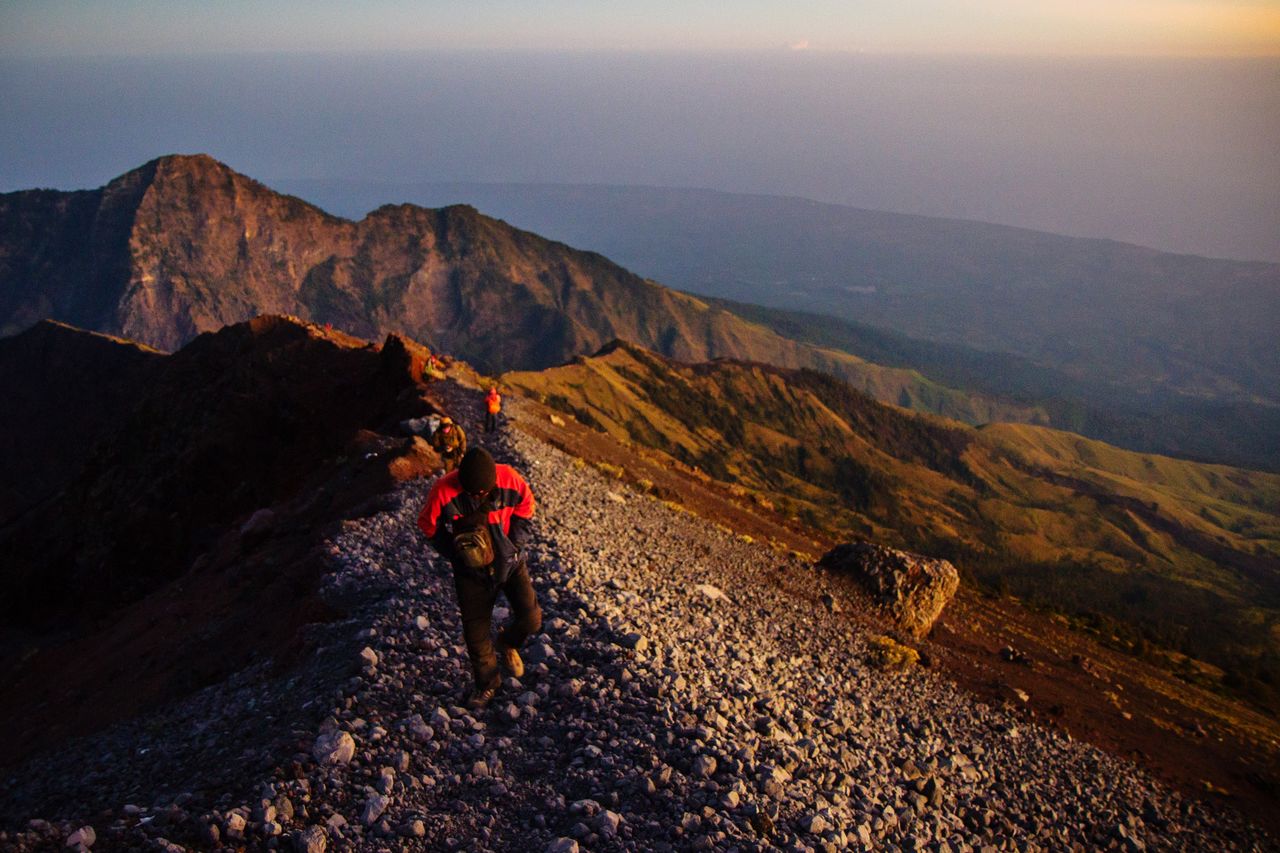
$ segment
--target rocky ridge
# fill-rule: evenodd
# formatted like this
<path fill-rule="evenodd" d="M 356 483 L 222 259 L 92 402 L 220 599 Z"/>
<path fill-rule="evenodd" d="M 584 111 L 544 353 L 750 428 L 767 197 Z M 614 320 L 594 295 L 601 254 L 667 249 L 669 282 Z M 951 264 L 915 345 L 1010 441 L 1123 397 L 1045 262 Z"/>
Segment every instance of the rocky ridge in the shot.
<path fill-rule="evenodd" d="M 344 523 L 330 540 L 325 595 L 350 617 L 312 630 L 313 655 L 285 680 L 263 665 L 158 717 L 121 727 L 7 775 L 2 848 L 20 850 L 74 843 L 97 849 L 253 848 L 338 849 L 839 849 L 1259 849 L 1273 842 L 1229 813 L 1217 813 L 1168 791 L 1127 763 L 974 700 L 928 670 L 889 675 L 869 666 L 859 613 L 813 606 L 827 587 L 815 572 L 813 602 L 784 595 L 768 580 L 779 573 L 813 572 L 813 568 L 636 493 L 525 435 L 509 432 L 491 442 L 495 453 L 525 470 L 541 506 L 528 556 L 544 610 L 544 630 L 525 651 L 529 670 L 521 681 L 509 679 L 490 710 L 474 715 L 460 707 L 467 670 L 447 569 L 426 550 L 413 522 L 431 481 L 404 482 L 376 515 Z M 478 397 L 453 389 L 454 407 L 478 413 Z"/>
<path fill-rule="evenodd" d="M 1038 407 L 948 389 L 905 369 L 880 367 L 850 355 L 792 341 L 699 300 L 637 276 L 596 253 L 578 250 L 518 229 L 462 204 L 434 210 L 407 205 L 384 205 L 357 222 L 337 218 L 301 200 L 278 193 L 205 155 L 172 155 L 147 163 L 97 190 L 66 193 L 44 190 L 0 194 L 0 336 L 14 334 L 47 317 L 173 351 L 200 334 L 262 314 L 291 314 L 373 340 L 400 333 L 462 358 L 485 371 L 542 368 L 594 352 L 613 338 L 624 338 L 688 362 L 727 356 L 827 371 L 885 399 L 978 424 L 996 420 L 1043 420 Z"/>

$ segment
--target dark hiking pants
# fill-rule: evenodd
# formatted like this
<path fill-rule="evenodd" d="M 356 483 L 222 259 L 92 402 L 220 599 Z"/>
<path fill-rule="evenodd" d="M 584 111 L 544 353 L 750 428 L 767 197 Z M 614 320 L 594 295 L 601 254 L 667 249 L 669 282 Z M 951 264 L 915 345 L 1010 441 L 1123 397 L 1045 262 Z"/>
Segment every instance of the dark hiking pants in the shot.
<path fill-rule="evenodd" d="M 497 683 L 500 678 L 492 636 L 492 613 L 499 589 L 506 598 L 512 612 L 512 617 L 500 637 L 502 643 L 511 648 L 519 649 L 530 635 L 541 629 L 542 616 L 528 572 L 527 565 L 522 564 L 500 587 L 491 587 L 486 582 L 454 569 L 455 588 L 460 609 L 464 637 L 476 685 L 482 688 Z"/>
<path fill-rule="evenodd" d="M 484 426 L 486 432 L 491 432 L 496 429 L 497 421 L 497 417 L 495 413 L 490 412 L 486 412 L 485 427 Z"/>

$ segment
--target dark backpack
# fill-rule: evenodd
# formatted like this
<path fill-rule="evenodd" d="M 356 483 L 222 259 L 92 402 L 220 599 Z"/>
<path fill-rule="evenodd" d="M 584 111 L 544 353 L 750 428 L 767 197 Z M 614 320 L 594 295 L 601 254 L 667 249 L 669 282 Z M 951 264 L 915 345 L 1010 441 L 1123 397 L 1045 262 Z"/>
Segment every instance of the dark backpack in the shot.
<path fill-rule="evenodd" d="M 494 546 L 488 523 L 488 514 L 491 510 L 491 501 L 487 498 L 484 503 L 475 511 L 454 521 L 452 526 L 453 546 L 458 563 L 470 570 L 478 572 L 491 566 L 495 558 Z"/>

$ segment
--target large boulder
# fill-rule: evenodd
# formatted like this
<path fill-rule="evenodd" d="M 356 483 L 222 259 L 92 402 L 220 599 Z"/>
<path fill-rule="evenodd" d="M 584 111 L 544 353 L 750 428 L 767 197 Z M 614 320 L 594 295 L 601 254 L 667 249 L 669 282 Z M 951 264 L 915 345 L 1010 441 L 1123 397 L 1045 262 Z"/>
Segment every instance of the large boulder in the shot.
<path fill-rule="evenodd" d="M 875 604 L 887 611 L 898 627 L 917 639 L 925 637 L 946 605 L 954 595 L 959 585 L 959 574 L 949 561 L 926 557 L 867 543 L 840 544 L 823 556 L 818 565 L 851 575 L 869 595 Z"/>

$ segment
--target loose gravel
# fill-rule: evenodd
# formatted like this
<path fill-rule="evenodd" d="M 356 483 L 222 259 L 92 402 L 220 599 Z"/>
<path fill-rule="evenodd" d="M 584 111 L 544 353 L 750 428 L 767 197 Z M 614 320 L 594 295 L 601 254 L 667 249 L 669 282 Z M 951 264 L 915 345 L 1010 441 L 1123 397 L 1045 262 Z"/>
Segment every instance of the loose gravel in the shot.
<path fill-rule="evenodd" d="M 487 441 L 490 450 L 525 473 L 540 504 L 527 557 L 544 612 L 544 630 L 523 650 L 528 670 L 520 681 L 508 678 L 493 705 L 477 714 L 460 707 L 470 679 L 448 567 L 430 552 L 414 523 L 431 481 L 403 483 L 377 515 L 345 523 L 330 541 L 326 597 L 348 609 L 350 619 L 313 628 L 314 656 L 282 682 L 265 665 L 144 721 L 87 739 L 6 779 L 5 850 L 63 846 L 74 832 L 81 849 L 273 848 L 307 850 L 933 850 L 1270 850 L 1274 842 L 1237 818 L 1171 792 L 1128 763 L 977 701 L 928 669 L 891 674 L 869 666 L 862 621 L 783 592 L 770 578 L 782 573 L 819 574 L 810 566 L 648 497 L 523 434 L 505 430 Z M 449 401 L 476 422 L 479 396 L 453 388 Z"/>

